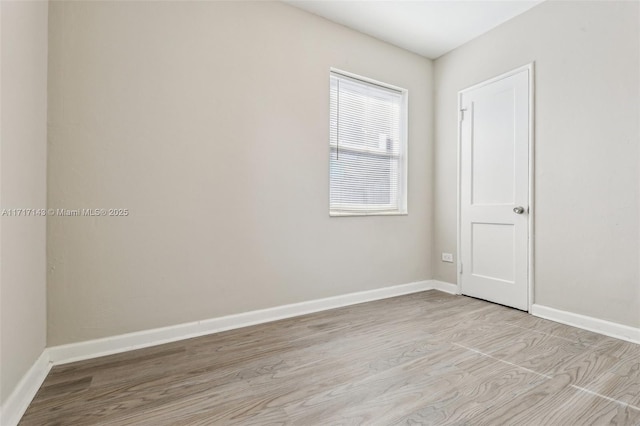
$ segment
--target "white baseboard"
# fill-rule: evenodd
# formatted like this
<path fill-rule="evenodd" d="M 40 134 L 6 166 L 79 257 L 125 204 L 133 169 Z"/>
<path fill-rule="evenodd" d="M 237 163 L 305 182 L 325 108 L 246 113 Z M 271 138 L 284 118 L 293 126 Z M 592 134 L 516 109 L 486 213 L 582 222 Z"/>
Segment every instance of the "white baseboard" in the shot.
<path fill-rule="evenodd" d="M 429 283 L 431 284 L 431 288 L 437 290 L 456 295 L 460 294 L 458 286 L 456 284 L 452 284 L 447 282 L 436 280 L 430 280 Z"/>
<path fill-rule="evenodd" d="M 87 341 L 51 347 L 47 349 L 51 362 L 55 365 L 63 364 L 157 345 L 224 331 L 273 321 L 346 306 L 413 293 L 434 289 L 433 281 L 429 280 L 342 295 L 259 310 L 165 327 L 136 332 Z"/>
<path fill-rule="evenodd" d="M 531 309 L 531 314 L 535 316 L 598 333 L 619 339 L 635 343 L 640 344 L 640 328 L 633 327 L 596 318 L 560 310 L 542 305 L 534 304 Z"/>
<path fill-rule="evenodd" d="M 46 348 L 40 356 L 19 382 L 0 409 L 0 424 L 6 426 L 16 426 L 24 414 L 35 395 L 44 381 L 50 370 L 52 365 L 49 359 L 47 350 Z"/>

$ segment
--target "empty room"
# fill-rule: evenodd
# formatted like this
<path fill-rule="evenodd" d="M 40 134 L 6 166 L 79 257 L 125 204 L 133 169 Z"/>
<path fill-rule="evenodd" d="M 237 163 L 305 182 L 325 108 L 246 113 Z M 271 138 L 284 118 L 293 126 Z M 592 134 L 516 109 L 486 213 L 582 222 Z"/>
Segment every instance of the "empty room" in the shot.
<path fill-rule="evenodd" d="M 640 0 L 195 1 L 0 0 L 0 426 L 64 425 L 640 425 Z"/>

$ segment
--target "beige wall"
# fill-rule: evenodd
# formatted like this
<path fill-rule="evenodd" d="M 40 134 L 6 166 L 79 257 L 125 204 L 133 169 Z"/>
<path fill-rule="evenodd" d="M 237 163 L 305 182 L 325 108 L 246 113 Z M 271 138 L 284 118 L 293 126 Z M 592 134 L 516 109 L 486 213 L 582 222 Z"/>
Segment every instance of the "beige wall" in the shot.
<path fill-rule="evenodd" d="M 2 209 L 46 207 L 46 152 L 47 64 L 47 2 L 25 1 L 2 1 L 0 5 L 1 63 L 0 203 Z M 45 223 L 44 217 L 15 217 L 1 216 L 0 224 L 0 401 L 3 405 L 19 381 L 42 352 L 46 343 Z"/>
<path fill-rule="evenodd" d="M 535 303 L 633 326 L 640 326 L 639 246 L 639 152 L 640 36 L 638 32 L 639 12 L 638 2 L 567 2 L 548 1 L 440 58 L 435 63 L 436 110 L 433 262 L 434 278 L 456 283 L 455 265 L 440 262 L 440 252 L 456 252 L 456 202 L 457 92 L 465 87 L 535 60 L 536 105 L 535 144 L 535 228 Z"/>
<path fill-rule="evenodd" d="M 48 219 L 49 345 L 55 345 L 427 279 L 431 278 L 432 61 L 283 4 L 270 2 L 54 2 L 50 5 L 49 200 L 52 208 L 129 208 L 129 218 L 56 217 Z M 409 216 L 395 217 L 328 218 L 328 84 L 331 66 L 409 89 Z"/>

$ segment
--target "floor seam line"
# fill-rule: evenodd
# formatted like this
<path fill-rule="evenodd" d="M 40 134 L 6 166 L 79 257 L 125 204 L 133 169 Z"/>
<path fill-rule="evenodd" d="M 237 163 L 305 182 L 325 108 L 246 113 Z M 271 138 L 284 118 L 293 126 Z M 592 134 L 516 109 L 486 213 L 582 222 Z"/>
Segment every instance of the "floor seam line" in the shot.
<path fill-rule="evenodd" d="M 575 389 L 588 394 L 599 397 L 608 401 L 617 403 L 626 407 L 628 407 L 637 411 L 640 411 L 640 407 L 618 400 L 614 398 L 608 397 L 606 396 L 586 388 L 571 384 L 570 386 Z"/>
<path fill-rule="evenodd" d="M 485 353 L 479 350 L 468 347 L 457 343 L 452 343 L 455 345 L 470 351 L 492 359 L 497 361 L 526 371 L 546 378 L 547 379 L 553 379 L 553 376 L 549 376 L 535 371 L 501 359 Z M 574 389 L 621 405 L 627 407 L 636 411 L 640 411 L 640 407 L 606 396 L 586 388 L 581 387 L 573 384 L 569 384 L 570 387 Z"/>
<path fill-rule="evenodd" d="M 552 379 L 552 377 L 535 371 L 518 365 L 505 360 L 500 359 L 491 355 L 475 349 L 467 347 L 463 345 L 456 343 L 452 343 L 455 345 L 465 349 L 476 353 L 492 359 L 499 362 L 515 367 L 536 375 L 541 376 L 547 379 Z"/>

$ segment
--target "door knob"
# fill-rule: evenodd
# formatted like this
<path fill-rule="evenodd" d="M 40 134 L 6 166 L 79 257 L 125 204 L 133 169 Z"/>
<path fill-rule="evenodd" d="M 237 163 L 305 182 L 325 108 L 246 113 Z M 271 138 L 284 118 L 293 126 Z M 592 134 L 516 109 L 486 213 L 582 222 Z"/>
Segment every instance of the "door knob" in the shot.
<path fill-rule="evenodd" d="M 513 208 L 514 213 L 519 214 L 523 214 L 525 210 L 524 207 L 520 206 L 516 206 L 518 207 Z"/>

